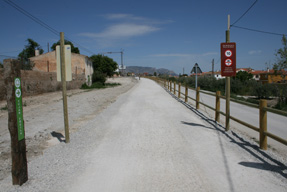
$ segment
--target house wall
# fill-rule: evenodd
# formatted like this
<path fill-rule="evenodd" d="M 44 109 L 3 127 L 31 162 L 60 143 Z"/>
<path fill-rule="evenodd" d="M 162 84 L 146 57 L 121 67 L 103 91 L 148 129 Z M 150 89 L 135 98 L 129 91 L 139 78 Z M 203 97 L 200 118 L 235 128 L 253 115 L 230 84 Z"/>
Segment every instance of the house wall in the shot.
<path fill-rule="evenodd" d="M 51 72 L 55 72 L 57 71 L 56 58 L 56 53 L 54 50 L 53 52 L 49 52 L 35 57 L 30 58 L 30 62 L 31 60 L 34 64 L 34 68 L 32 69 L 36 71 Z"/>
<path fill-rule="evenodd" d="M 57 76 L 56 72 L 52 72 L 30 71 L 25 71 L 21 70 L 22 87 L 23 97 L 28 96 L 36 95 L 48 92 L 51 92 L 58 91 L 62 89 L 62 83 L 57 81 Z M 81 86 L 85 81 L 85 75 L 83 74 L 73 74 L 73 81 L 69 82 L 67 82 L 67 89 L 77 89 L 81 87 Z M 0 100 L 4 100 L 6 99 L 6 95 L 3 70 L 2 68 L 0 71 Z"/>
<path fill-rule="evenodd" d="M 282 76 L 278 74 L 279 75 L 272 74 L 268 74 L 264 73 L 266 74 L 260 74 L 260 82 L 262 82 L 262 84 L 271 83 L 281 83 L 283 80 L 283 76 Z M 287 80 L 287 76 L 285 76 L 285 80 Z"/>
<path fill-rule="evenodd" d="M 280 83 L 284 80 L 283 79 L 287 80 L 287 79 L 286 75 L 285 78 L 282 78 L 284 77 L 278 74 L 278 75 L 271 74 L 273 75 L 269 74 L 268 77 L 268 83 Z"/>
<path fill-rule="evenodd" d="M 6 96 L 6 92 L 4 80 L 4 69 L 2 68 L 0 68 L 0 100 L 3 100 Z"/>
<path fill-rule="evenodd" d="M 79 54 L 73 53 L 71 55 L 71 64 L 72 74 L 84 74 L 86 82 L 88 83 L 88 76 L 92 77 L 90 76 L 94 73 L 93 72 L 92 62 L 87 56 Z M 53 51 L 35 57 L 31 57 L 30 60 L 34 63 L 34 67 L 33 70 L 37 71 L 52 72 L 56 72 L 57 70 L 56 57 L 56 53 L 57 52 Z"/>

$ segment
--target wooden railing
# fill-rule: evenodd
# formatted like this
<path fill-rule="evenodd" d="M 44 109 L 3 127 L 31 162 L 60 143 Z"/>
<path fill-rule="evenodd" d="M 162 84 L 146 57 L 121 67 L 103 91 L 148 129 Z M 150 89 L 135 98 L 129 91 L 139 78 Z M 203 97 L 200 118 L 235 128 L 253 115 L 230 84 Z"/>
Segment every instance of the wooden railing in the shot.
<path fill-rule="evenodd" d="M 215 111 L 215 121 L 218 122 L 220 121 L 220 114 L 226 116 L 225 112 L 220 111 L 220 98 L 225 99 L 225 97 L 220 95 L 220 91 L 217 91 L 216 94 L 204 91 L 201 91 L 199 87 L 196 90 L 188 87 L 185 84 L 185 91 L 183 94 L 181 91 L 182 86 L 180 83 L 176 87 L 176 82 L 166 81 L 153 77 L 148 78 L 157 82 L 172 93 L 179 98 L 184 98 L 184 100 L 187 104 L 189 98 L 195 102 L 195 106 L 197 110 L 201 107 L 199 106 L 202 105 L 214 111 Z M 287 117 L 287 112 L 274 109 L 267 106 L 267 101 L 263 99 L 261 100 L 259 105 L 253 104 L 247 102 L 231 99 L 231 101 L 259 109 L 259 127 L 252 125 L 230 115 L 230 119 L 251 129 L 259 133 L 259 138 L 260 148 L 267 151 L 267 136 L 287 146 L 287 140 L 284 139 L 267 131 L 267 112 L 270 112 Z M 215 104 L 215 108 L 204 103 L 200 101 L 200 92 L 209 95 L 214 96 L 216 101 Z M 191 98 L 193 97 L 188 96 L 188 89 L 196 91 L 196 98 Z M 175 88 L 178 87 L 178 90 Z"/>

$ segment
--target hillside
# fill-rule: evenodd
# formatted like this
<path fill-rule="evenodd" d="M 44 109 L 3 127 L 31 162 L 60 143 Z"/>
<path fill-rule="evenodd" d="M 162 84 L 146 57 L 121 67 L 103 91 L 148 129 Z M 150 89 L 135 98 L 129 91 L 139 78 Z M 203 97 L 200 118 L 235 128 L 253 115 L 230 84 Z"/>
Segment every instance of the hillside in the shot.
<path fill-rule="evenodd" d="M 132 66 L 127 66 L 126 68 L 126 72 L 132 72 L 136 74 L 141 74 L 145 73 L 154 74 L 155 71 L 158 74 L 164 74 L 176 76 L 177 74 L 173 71 L 166 69 L 162 68 L 158 69 L 152 67 L 148 67 Z"/>

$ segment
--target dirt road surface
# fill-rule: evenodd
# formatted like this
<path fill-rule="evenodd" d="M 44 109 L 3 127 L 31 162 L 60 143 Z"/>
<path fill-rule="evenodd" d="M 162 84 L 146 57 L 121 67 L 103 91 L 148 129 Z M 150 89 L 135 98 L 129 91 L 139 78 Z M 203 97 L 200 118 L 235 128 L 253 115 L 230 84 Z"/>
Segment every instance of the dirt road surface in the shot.
<path fill-rule="evenodd" d="M 23 100 L 23 110 L 25 126 L 25 132 L 28 157 L 28 161 L 32 160 L 35 157 L 43 154 L 43 150 L 52 145 L 58 144 L 60 141 L 50 133 L 54 132 L 54 135 L 64 135 L 63 104 L 61 91 L 58 92 L 48 93 L 36 96 L 24 97 Z M 75 132 L 81 126 L 94 117 L 117 99 L 117 97 L 128 90 L 136 84 L 136 80 L 129 78 L 115 78 L 113 79 L 108 79 L 108 82 L 117 82 L 121 84 L 121 86 L 111 88 L 96 90 L 83 90 L 79 89 L 67 91 L 68 99 L 69 125 L 71 133 Z M 6 110 L 0 110 L 0 180 L 6 177 L 11 171 L 11 162 L 10 135 L 8 129 L 8 114 Z M 7 105 L 7 101 L 0 101 L 0 108 L 3 109 Z"/>
<path fill-rule="evenodd" d="M 43 154 L 29 162 L 29 181 L 20 187 L 11 185 L 11 178 L 7 177 L 0 182 L 0 191 L 113 191 L 256 191 L 287 191 L 287 176 L 286 161 L 272 153 L 259 150 L 257 144 L 231 131 L 226 133 L 223 128 L 190 106 L 183 103 L 175 98 L 153 81 L 142 78 L 132 89 L 118 97 L 118 99 L 104 110 L 91 118 L 87 119 L 77 127 L 77 131 L 71 134 L 71 144 L 60 143 L 45 150 Z M 87 114 L 90 106 L 86 106 Z"/>

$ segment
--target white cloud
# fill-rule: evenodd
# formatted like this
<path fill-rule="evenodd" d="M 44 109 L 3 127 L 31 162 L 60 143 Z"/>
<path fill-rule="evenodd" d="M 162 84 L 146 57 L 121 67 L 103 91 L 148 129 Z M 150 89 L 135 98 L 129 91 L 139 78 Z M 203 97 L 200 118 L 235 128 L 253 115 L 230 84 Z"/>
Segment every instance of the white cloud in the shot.
<path fill-rule="evenodd" d="M 207 56 L 214 55 L 218 55 L 218 53 L 216 52 L 206 52 L 208 53 L 204 53 L 200 56 Z"/>
<path fill-rule="evenodd" d="M 174 53 L 171 53 L 167 54 L 158 54 L 152 55 L 150 56 L 157 57 L 185 57 L 194 56 L 191 54 L 184 54 Z"/>
<path fill-rule="evenodd" d="M 130 44 L 131 42 L 130 40 L 135 37 L 151 34 L 152 33 L 161 30 L 160 24 L 161 25 L 173 22 L 169 20 L 167 21 L 158 21 L 150 18 L 138 17 L 134 15 L 130 14 L 118 14 L 107 14 L 102 16 L 106 21 L 107 25 L 100 30 L 102 31 L 92 31 L 84 32 L 77 35 L 90 38 L 97 42 L 98 46 L 103 47 L 111 47 L 116 46 L 119 44 L 123 45 L 124 44 Z"/>
<path fill-rule="evenodd" d="M 263 52 L 260 50 L 252 50 L 247 53 L 250 55 L 261 54 Z"/>
<path fill-rule="evenodd" d="M 107 14 L 103 16 L 105 19 L 110 20 L 120 20 L 122 22 L 131 22 L 131 23 L 135 22 L 139 22 L 151 25 L 159 25 L 171 23 L 175 22 L 172 20 L 159 20 L 148 18 L 135 16 L 131 14 L 124 14 L 118 13 L 120 14 Z"/>
<path fill-rule="evenodd" d="M 103 16 L 106 17 L 104 18 L 111 20 L 131 20 L 129 21 L 136 20 L 146 20 L 145 18 L 141 17 L 137 17 L 131 14 L 108 14 Z"/>
<path fill-rule="evenodd" d="M 79 35 L 94 38 L 110 38 L 114 39 L 123 38 L 129 38 L 131 37 L 144 35 L 155 31 L 160 30 L 160 28 L 155 27 L 147 25 L 135 24 L 124 23 L 120 24 L 116 24 L 111 26 L 107 28 L 102 32 L 98 33 L 82 33 Z"/>
<path fill-rule="evenodd" d="M 212 55 L 216 55 L 219 53 L 215 52 L 206 52 L 208 53 L 198 54 L 188 54 L 176 53 L 160 54 L 156 54 L 150 56 L 157 57 L 199 57 Z"/>

